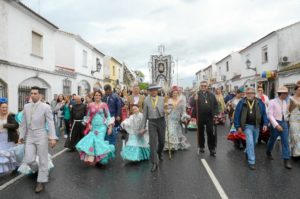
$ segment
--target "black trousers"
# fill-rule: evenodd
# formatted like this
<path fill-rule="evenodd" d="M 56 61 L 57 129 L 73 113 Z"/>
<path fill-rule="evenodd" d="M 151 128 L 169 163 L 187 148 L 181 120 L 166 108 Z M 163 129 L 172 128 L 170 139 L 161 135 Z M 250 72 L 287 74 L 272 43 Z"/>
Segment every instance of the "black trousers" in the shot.
<path fill-rule="evenodd" d="M 65 131 L 66 135 L 68 135 L 69 137 L 70 133 L 70 120 L 68 120 L 64 119 L 65 127 Z"/>
<path fill-rule="evenodd" d="M 157 154 L 161 155 L 163 151 L 165 140 L 166 122 L 164 116 L 163 118 L 155 119 L 149 119 L 148 127 L 149 133 L 149 137 L 150 151 L 150 158 L 152 163 L 157 163 L 158 161 L 158 159 Z"/>
<path fill-rule="evenodd" d="M 214 132 L 213 121 L 213 117 L 211 116 L 201 115 L 201 117 L 198 117 L 198 128 L 199 134 L 198 139 L 199 147 L 201 148 L 205 148 L 205 129 L 207 134 L 208 146 L 209 150 L 214 150 L 216 147 L 216 138 Z"/>

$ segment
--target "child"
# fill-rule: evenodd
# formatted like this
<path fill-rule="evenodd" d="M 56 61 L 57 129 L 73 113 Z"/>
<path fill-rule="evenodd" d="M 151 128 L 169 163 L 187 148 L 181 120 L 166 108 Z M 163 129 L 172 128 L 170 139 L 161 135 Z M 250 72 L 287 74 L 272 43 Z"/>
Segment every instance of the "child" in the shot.
<path fill-rule="evenodd" d="M 142 121 L 143 115 L 143 114 L 139 112 L 139 109 L 137 105 L 133 105 L 132 109 L 133 111 L 133 115 L 132 115 L 121 123 L 121 127 L 127 131 L 129 135 L 128 140 L 125 146 L 124 147 L 124 144 L 121 152 L 121 156 L 124 160 L 133 161 L 139 161 L 148 160 L 150 156 L 150 149 L 149 145 L 145 140 L 144 136 L 145 132 L 144 131 L 141 135 L 139 127 Z"/>

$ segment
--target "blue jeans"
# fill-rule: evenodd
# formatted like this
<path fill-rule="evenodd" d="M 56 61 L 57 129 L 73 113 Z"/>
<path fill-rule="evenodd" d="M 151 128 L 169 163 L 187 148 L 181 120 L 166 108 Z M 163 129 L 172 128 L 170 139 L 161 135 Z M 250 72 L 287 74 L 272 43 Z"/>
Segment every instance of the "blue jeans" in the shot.
<path fill-rule="evenodd" d="M 277 121 L 279 125 L 283 128 L 283 131 L 281 132 L 276 129 L 277 128 L 272 127 L 271 135 L 267 145 L 267 152 L 272 152 L 273 148 L 278 136 L 282 137 L 281 138 L 282 152 L 282 158 L 286 160 L 290 159 L 290 155 L 289 140 L 289 135 L 287 122 L 283 121 Z"/>
<path fill-rule="evenodd" d="M 246 135 L 246 147 L 245 152 L 247 153 L 248 159 L 248 163 L 251 164 L 255 164 L 255 152 L 254 148 L 256 143 L 258 142 L 259 132 L 259 128 L 256 128 L 255 125 L 250 125 L 246 124 L 245 127 L 244 132 Z"/>
<path fill-rule="evenodd" d="M 110 142 L 108 143 L 112 145 L 116 145 L 117 134 L 118 135 L 120 130 L 120 126 L 114 126 L 112 130 L 112 134 L 110 135 L 109 136 L 106 132 L 105 139 L 106 140 Z"/>

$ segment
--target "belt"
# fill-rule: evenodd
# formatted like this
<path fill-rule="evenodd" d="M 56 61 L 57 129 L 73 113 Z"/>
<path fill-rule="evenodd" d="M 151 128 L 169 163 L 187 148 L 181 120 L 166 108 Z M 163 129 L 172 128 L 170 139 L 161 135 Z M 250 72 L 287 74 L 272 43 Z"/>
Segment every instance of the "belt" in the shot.
<path fill-rule="evenodd" d="M 82 122 L 84 120 L 73 120 L 73 123 L 71 129 L 69 137 L 70 136 L 71 137 L 72 136 L 72 132 L 76 122 Z"/>
<path fill-rule="evenodd" d="M 161 117 L 159 118 L 152 118 L 150 119 L 149 117 L 149 121 L 153 121 L 163 119 L 166 117 Z"/>

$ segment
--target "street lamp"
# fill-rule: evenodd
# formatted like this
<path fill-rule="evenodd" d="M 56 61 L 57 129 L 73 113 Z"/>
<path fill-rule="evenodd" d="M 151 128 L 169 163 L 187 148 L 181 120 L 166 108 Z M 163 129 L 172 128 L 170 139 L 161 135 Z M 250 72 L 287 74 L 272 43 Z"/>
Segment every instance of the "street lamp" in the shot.
<path fill-rule="evenodd" d="M 92 75 L 96 72 L 100 72 L 102 66 L 99 60 L 100 59 L 97 59 L 96 64 L 96 70 L 91 70 L 91 75 Z"/>
<path fill-rule="evenodd" d="M 251 66 L 251 62 L 248 58 L 246 61 L 246 65 L 247 67 L 245 68 L 250 69 L 256 72 L 257 74 L 257 68 L 255 67 L 249 67 Z"/>

